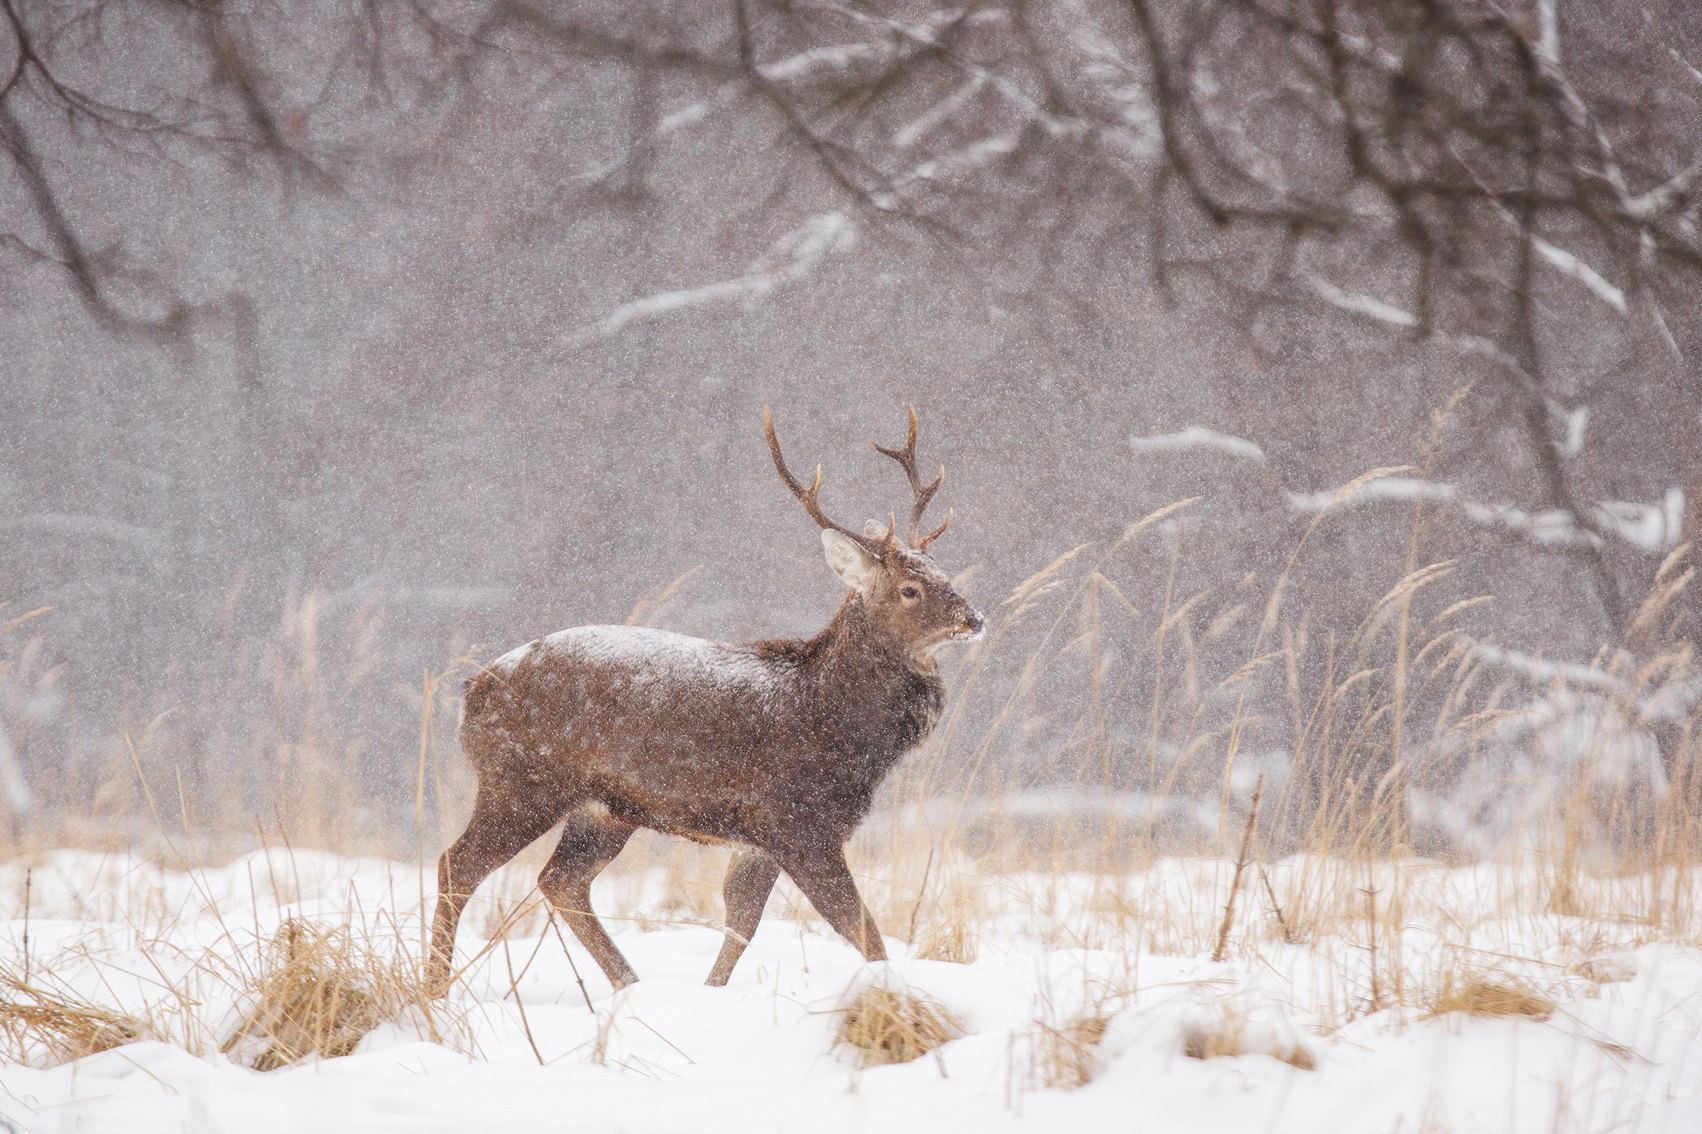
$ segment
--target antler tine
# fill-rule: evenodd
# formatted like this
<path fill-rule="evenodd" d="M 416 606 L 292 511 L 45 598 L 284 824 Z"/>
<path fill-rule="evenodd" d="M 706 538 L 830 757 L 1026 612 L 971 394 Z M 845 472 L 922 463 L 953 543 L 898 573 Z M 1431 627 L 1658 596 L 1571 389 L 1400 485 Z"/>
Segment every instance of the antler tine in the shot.
<path fill-rule="evenodd" d="M 931 485 L 924 485 L 916 471 L 915 448 L 918 432 L 918 421 L 914 405 L 907 405 L 909 427 L 905 445 L 902 449 L 885 447 L 874 441 L 869 442 L 876 450 L 898 462 L 905 471 L 913 489 L 914 503 L 907 525 L 906 543 L 915 550 L 923 550 L 949 527 L 950 518 L 929 536 L 919 539 L 917 533 L 919 524 L 930 501 L 943 484 L 945 473 L 944 464 L 940 466 L 939 474 Z"/>
<path fill-rule="evenodd" d="M 792 476 L 784 461 L 780 442 L 773 425 L 770 409 L 766 404 L 763 408 L 763 420 L 766 437 L 777 471 L 788 488 L 804 507 L 809 516 L 823 529 L 835 530 L 849 537 L 873 555 L 883 556 L 890 547 L 891 533 L 880 544 L 831 520 L 822 512 L 817 500 L 821 483 L 821 465 L 816 466 L 814 482 L 807 490 Z"/>
<path fill-rule="evenodd" d="M 944 522 L 930 534 L 920 540 L 916 546 L 916 550 L 924 550 L 950 527 L 954 513 L 952 509 L 948 509 L 948 514 Z"/>

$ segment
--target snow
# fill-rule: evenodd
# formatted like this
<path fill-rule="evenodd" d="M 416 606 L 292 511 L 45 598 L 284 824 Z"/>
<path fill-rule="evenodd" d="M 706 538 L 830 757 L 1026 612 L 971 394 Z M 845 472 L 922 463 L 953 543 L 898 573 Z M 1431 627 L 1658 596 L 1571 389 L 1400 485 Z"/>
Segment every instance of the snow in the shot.
<path fill-rule="evenodd" d="M 607 625 L 576 627 L 558 632 L 504 654 L 488 667 L 501 676 L 537 650 L 541 658 L 566 654 L 601 668 L 623 670 L 639 683 L 679 688 L 685 685 L 720 688 L 742 688 L 761 694 L 771 687 L 777 674 L 774 664 L 763 662 L 746 647 L 648 627 Z"/>
<path fill-rule="evenodd" d="M 1445 744 L 1460 767 L 1439 786 L 1413 792 L 1410 800 L 1413 818 L 1445 830 L 1453 844 L 1471 853 L 1486 853 L 1517 844 L 1537 845 L 1544 839 L 1545 817 L 1572 811 L 1571 820 L 1591 845 L 1603 845 L 1613 822 L 1593 807 L 1568 807 L 1577 798 L 1612 801 L 1618 809 L 1665 797 L 1670 786 L 1657 743 L 1644 726 L 1659 705 L 1657 697 L 1640 704 L 1615 696 L 1558 683 L 1522 711 L 1510 713 L 1467 737 L 1456 734 Z M 1694 704 L 1694 689 L 1687 689 L 1685 705 Z"/>
<path fill-rule="evenodd" d="M 1333 506 L 1340 509 L 1378 502 L 1426 502 L 1456 507 L 1461 515 L 1479 527 L 1503 529 L 1549 547 L 1590 546 L 1600 542 L 1595 533 L 1579 528 L 1570 512 L 1556 508 L 1533 513 L 1510 505 L 1481 502 L 1464 497 L 1454 485 L 1407 477 L 1389 476 L 1369 481 L 1338 501 L 1340 491 L 1288 492 L 1289 507 L 1300 514 L 1317 514 Z M 1683 489 L 1670 487 L 1657 505 L 1611 500 L 1595 504 L 1592 517 L 1599 528 L 1646 552 L 1668 552 L 1680 542 L 1684 504 Z"/>
<path fill-rule="evenodd" d="M 1623 291 L 1574 254 L 1539 237 L 1533 237 L 1532 246 L 1544 260 L 1562 274 L 1579 282 L 1598 299 L 1622 315 L 1628 314 L 1628 305 Z M 1399 327 L 1417 327 L 1420 321 L 1417 315 L 1371 296 L 1346 292 L 1316 274 L 1306 279 L 1313 292 L 1326 302 L 1340 309 Z M 1512 214 L 1504 212 L 1504 217 L 1512 223 Z"/>
<path fill-rule="evenodd" d="M 1408 502 L 1421 499 L 1429 502 L 1450 503 L 1456 499 L 1456 492 L 1451 485 L 1404 477 L 1388 476 L 1367 482 L 1335 504 L 1338 509 L 1373 501 Z M 1297 512 L 1310 514 L 1321 512 L 1330 507 L 1341 490 L 1327 490 L 1314 493 L 1289 493 L 1290 506 Z"/>
<path fill-rule="evenodd" d="M 1316 294 L 1330 304 L 1344 310 L 1369 317 L 1378 321 L 1402 327 L 1417 327 L 1420 321 L 1416 315 L 1370 296 L 1347 293 L 1320 277 L 1312 275 L 1307 281 Z"/>
<path fill-rule="evenodd" d="M 710 112 L 708 104 L 701 102 L 694 102 L 668 115 L 657 125 L 656 132 L 658 136 L 665 136 L 685 127 L 696 124 L 706 118 Z"/>
<path fill-rule="evenodd" d="M 1203 449 L 1216 449 L 1231 455 L 1261 462 L 1266 459 L 1263 449 L 1255 443 L 1242 438 L 1214 431 L 1195 424 L 1173 433 L 1148 436 L 1133 436 L 1128 443 L 1138 453 L 1161 453 Z"/>
<path fill-rule="evenodd" d="M 163 534 L 155 530 L 123 522 L 106 516 L 62 513 L 38 513 L 0 520 L 0 531 L 20 533 L 23 539 L 35 534 L 63 535 L 75 539 L 102 540 L 129 547 L 158 567 L 167 562 L 169 542 Z"/>
<path fill-rule="evenodd" d="M 1545 659 L 1488 643 L 1480 643 L 1473 648 L 1474 655 L 1490 663 L 1512 669 L 1536 681 L 1551 683 L 1557 679 L 1574 686 L 1609 689 L 1625 697 L 1633 696 L 1635 687 L 1621 676 L 1611 674 L 1599 666 Z"/>
<path fill-rule="evenodd" d="M 695 287 L 659 292 L 624 304 L 594 324 L 577 329 L 567 338 L 570 345 L 579 346 L 616 334 L 628 326 L 671 313 L 735 299 L 752 305 L 765 299 L 782 286 L 810 275 L 828 258 L 849 249 L 855 243 L 855 225 L 844 213 L 832 212 L 815 216 L 777 240 L 767 253 L 740 276 Z"/>
<path fill-rule="evenodd" d="M 1676 486 L 1667 490 L 1660 505 L 1650 505 L 1621 501 L 1604 501 L 1596 506 L 1595 513 L 1598 524 L 1640 549 L 1651 552 L 1666 552 L 1676 547 L 1680 541 L 1684 508 L 1684 492 Z"/>
<path fill-rule="evenodd" d="M 858 62 L 878 60 L 891 53 L 885 46 L 858 42 L 812 48 L 775 62 L 759 65 L 756 70 L 766 79 L 773 82 L 783 82 L 802 78 L 821 70 L 843 70 Z"/>
<path fill-rule="evenodd" d="M 1702 1126 L 1702 950 L 1672 943 L 1635 915 L 1638 879 L 1584 880 L 1581 891 L 1601 916 L 1560 916 L 1545 909 L 1542 871 L 1505 866 L 1446 867 L 1416 860 L 1355 867 L 1316 858 L 1269 863 L 1269 879 L 1292 917 L 1323 918 L 1314 944 L 1284 945 L 1262 892 L 1245 891 L 1228 962 L 1207 961 L 1230 867 L 1214 859 L 1167 859 L 1128 877 L 1036 872 L 965 878 L 978 945 L 972 964 L 919 960 L 895 937 L 890 965 L 870 967 L 820 925 L 784 884 L 727 989 L 702 986 L 720 935 L 669 916 L 661 870 L 599 879 L 597 906 L 634 917 L 608 923 L 644 980 L 615 994 L 576 943 L 570 957 L 539 915 L 504 943 L 479 940 L 492 900 L 476 899 L 461 939 L 461 959 L 489 944 L 439 1013 L 447 1043 L 428 1042 L 419 1021 L 383 1024 L 352 1055 L 256 1073 L 215 1051 L 240 1006 L 244 958 L 289 915 L 343 923 L 411 949 L 425 892 L 418 865 L 274 850 L 195 872 L 165 870 L 121 855 L 58 851 L 34 861 L 30 934 L 33 971 L 149 1018 L 155 1037 L 59 1066 L 0 1065 L 0 1113 L 20 1131 L 776 1131 L 1117 1129 L 1143 1131 L 1692 1131 Z M 967 1034 L 912 1064 L 864 1069 L 833 1047 L 836 1008 L 849 991 L 876 980 L 931 996 L 959 1018 Z M 1523 980 L 1556 1002 L 1548 1018 L 1427 1016 L 1416 990 L 1465 965 Z M 1088 1084 L 1074 1091 L 1043 1086 L 1044 1035 L 1087 1008 L 1109 1016 Z M 24 863 L 0 868 L 0 959 L 19 961 Z M 1369 950 L 1357 916 L 1365 889 L 1401 899 L 1400 936 Z M 1390 1007 L 1369 1004 L 1375 963 Z M 891 881 L 880 875 L 863 883 L 878 898 Z M 525 887 L 513 871 L 491 893 Z M 1202 1060 L 1188 1050 L 1241 1051 Z M 1307 908 L 1301 892 L 1330 899 Z"/>
<path fill-rule="evenodd" d="M 1566 427 L 1566 440 L 1558 447 L 1561 455 L 1568 458 L 1577 457 L 1583 450 L 1586 433 L 1592 410 L 1587 406 L 1580 406 L 1565 412 L 1564 416 Z"/>
<path fill-rule="evenodd" d="M 1532 245 L 1540 255 L 1559 271 L 1579 281 L 1594 295 L 1622 315 L 1627 314 L 1629 309 L 1622 289 L 1614 285 L 1593 268 L 1571 253 L 1540 238 L 1533 238 Z"/>
<path fill-rule="evenodd" d="M 1021 139 L 1020 129 L 986 136 L 960 148 L 922 162 L 892 179 L 892 186 L 901 190 L 921 181 L 937 180 L 966 170 L 987 165 L 1015 151 Z M 897 199 L 890 194 L 880 194 L 877 198 L 884 208 L 897 208 Z"/>

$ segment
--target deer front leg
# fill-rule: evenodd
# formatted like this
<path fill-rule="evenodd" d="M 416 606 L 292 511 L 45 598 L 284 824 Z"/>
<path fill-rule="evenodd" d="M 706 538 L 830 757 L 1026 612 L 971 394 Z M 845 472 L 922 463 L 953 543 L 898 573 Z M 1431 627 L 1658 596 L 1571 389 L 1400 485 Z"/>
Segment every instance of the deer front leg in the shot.
<path fill-rule="evenodd" d="M 758 926 L 770 893 L 781 868 L 770 856 L 758 850 L 752 849 L 739 853 L 730 865 L 724 884 L 723 893 L 728 931 L 706 984 L 717 987 L 724 986 Z"/>
<path fill-rule="evenodd" d="M 846 863 L 841 845 L 807 847 L 785 851 L 771 850 L 780 865 L 828 923 L 870 962 L 886 960 L 884 944 L 874 920 L 861 899 Z"/>

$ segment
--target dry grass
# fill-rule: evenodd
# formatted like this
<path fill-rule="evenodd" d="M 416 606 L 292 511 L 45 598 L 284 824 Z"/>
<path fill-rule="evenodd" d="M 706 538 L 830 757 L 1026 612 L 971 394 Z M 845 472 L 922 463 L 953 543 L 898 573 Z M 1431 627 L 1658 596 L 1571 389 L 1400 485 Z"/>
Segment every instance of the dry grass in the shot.
<path fill-rule="evenodd" d="M 959 964 L 971 964 L 977 957 L 977 935 L 968 923 L 960 918 L 932 924 L 919 934 L 915 949 L 915 955 L 918 959 L 941 961 Z"/>
<path fill-rule="evenodd" d="M 853 1051 L 863 1067 L 909 1062 L 964 1034 L 963 1025 L 943 1006 L 926 997 L 873 984 L 855 995 L 839 1009 L 840 1019 L 835 1036 L 835 1045 Z"/>
<path fill-rule="evenodd" d="M 261 1072 L 284 1067 L 310 1055 L 336 1057 L 353 1053 L 362 1038 L 382 1021 L 404 1015 L 410 1007 L 426 1008 L 427 1001 L 416 979 L 361 943 L 346 926 L 324 926 L 293 918 L 285 921 L 263 951 L 262 964 L 243 1020 L 219 1047 Z"/>
<path fill-rule="evenodd" d="M 662 913 L 664 919 L 685 923 L 720 923 L 723 916 L 722 883 L 731 859 L 730 851 L 723 847 L 707 847 L 645 831 L 635 835 L 630 853 L 623 853 L 622 869 L 634 875 L 654 879 L 660 890 L 645 904 Z"/>
<path fill-rule="evenodd" d="M 1569 974 L 1582 977 L 1595 985 L 1631 981 L 1638 975 L 1638 966 L 1635 959 L 1630 957 L 1600 957 L 1586 959 L 1571 966 L 1568 970 Z"/>
<path fill-rule="evenodd" d="M 1443 974 L 1442 980 L 1429 999 L 1427 1015 L 1435 1018 L 1457 1011 L 1480 1017 L 1500 1017 L 1517 1016 L 1546 1021 L 1556 1007 L 1555 1000 L 1536 991 L 1520 980 L 1505 974 L 1483 971 L 1458 972 L 1450 971 Z"/>
<path fill-rule="evenodd" d="M 535 937 L 542 933 L 549 914 L 549 907 L 535 883 L 554 849 L 560 829 L 553 829 L 495 872 L 480 888 L 478 900 L 467 907 L 466 919 L 475 936 L 484 942 Z"/>
<path fill-rule="evenodd" d="M 147 1034 L 145 1023 L 122 1012 L 94 1003 L 63 990 L 53 990 L 25 982 L 17 973 L 0 972 L 0 983 L 11 996 L 0 1003 L 0 1036 L 4 1037 L 7 1056 L 19 1062 L 50 1065 L 67 1062 L 136 1041 Z"/>
<path fill-rule="evenodd" d="M 1187 1020 L 1182 1027 L 1183 1052 L 1188 1057 L 1203 1060 L 1252 1054 L 1267 1054 L 1300 1070 L 1313 1070 L 1316 1065 L 1315 1057 L 1307 1047 L 1296 1040 L 1268 1034 L 1255 1035 L 1264 1029 L 1255 1029 L 1243 1014 L 1230 1004 L 1219 1004 L 1213 1010 Z"/>
<path fill-rule="evenodd" d="M 1030 1082 L 1044 1088 L 1076 1089 L 1091 1081 L 1098 1067 L 1099 1047 L 1110 1021 L 1110 1016 L 1098 1011 L 1091 1011 L 1059 1025 L 1037 1020 L 1031 1033 Z"/>
<path fill-rule="evenodd" d="M 1406 560 L 1354 625 L 1332 610 L 1329 633 L 1314 630 L 1312 612 L 1293 609 L 1291 575 L 1318 547 L 1313 535 L 1333 522 L 1329 508 L 1315 517 L 1279 575 L 1186 593 L 1185 502 L 1157 510 L 1103 545 L 1074 548 L 1032 574 L 996 605 L 986 637 L 945 660 L 951 699 L 943 725 L 881 795 L 886 810 L 925 815 L 926 837 L 862 842 L 861 857 L 917 876 L 916 861 L 937 853 L 936 888 L 971 858 L 986 872 L 1089 870 L 1113 876 L 1167 853 L 1233 854 L 1258 764 L 1252 753 L 1283 752 L 1252 842 L 1253 866 L 1301 850 L 1323 859 L 1382 859 L 1412 853 L 1478 854 L 1412 813 L 1410 794 L 1445 787 L 1489 749 L 1511 743 L 1526 703 L 1565 686 L 1590 691 L 1574 730 L 1589 751 L 1571 767 L 1533 770 L 1568 788 L 1554 793 L 1544 820 L 1507 838 L 1549 858 L 1553 909 L 1574 912 L 1579 871 L 1644 871 L 1702 861 L 1702 779 L 1683 750 L 1670 763 L 1671 789 L 1662 801 L 1607 789 L 1604 751 L 1627 733 L 1650 728 L 1649 707 L 1670 702 L 1695 675 L 1688 644 L 1667 639 L 1668 608 L 1688 582 L 1675 565 L 1662 569 L 1631 627 L 1635 650 L 1604 651 L 1585 675 L 1488 660 L 1463 623 L 1480 600 L 1449 593 L 1451 564 L 1422 562 L 1422 510 L 1416 503 Z M 255 681 L 274 695 L 264 751 L 233 753 L 276 798 L 245 800 L 230 796 L 211 773 L 176 769 L 177 714 L 153 721 L 77 774 L 92 782 L 39 832 L 19 816 L 23 837 L 37 845 L 141 845 L 167 859 L 221 861 L 251 844 L 256 809 L 281 840 L 345 852 L 418 850 L 421 873 L 462 821 L 473 791 L 453 743 L 455 664 L 418 689 L 421 735 L 412 832 L 376 824 L 352 754 L 336 740 L 338 691 L 380 672 L 372 610 L 362 609 L 339 631 L 328 624 L 324 596 L 306 592 L 290 601 Z M 713 920 L 720 897 L 712 861 L 635 839 L 615 871 L 665 867 L 669 913 Z M 1145 798 L 1144 807 L 1103 817 L 998 815 L 1021 792 L 1057 788 Z M 1310 886 L 1281 897 L 1291 934 L 1303 941 L 1335 915 L 1313 910 Z M 883 925 L 929 927 L 958 915 L 910 917 L 918 894 L 895 885 L 890 906 L 870 897 Z M 529 932 L 537 927 L 508 915 L 529 900 L 530 876 L 502 895 L 482 931 Z M 684 577 L 641 599 L 633 618 L 652 622 Z M 1655 914 L 1682 920 L 1695 895 L 1665 894 Z M 0 663 L 26 675 L 39 638 L 16 650 Z M 1432 454 L 1451 411 L 1444 409 L 1422 450 Z M 197 848 L 169 845 L 193 829 Z"/>

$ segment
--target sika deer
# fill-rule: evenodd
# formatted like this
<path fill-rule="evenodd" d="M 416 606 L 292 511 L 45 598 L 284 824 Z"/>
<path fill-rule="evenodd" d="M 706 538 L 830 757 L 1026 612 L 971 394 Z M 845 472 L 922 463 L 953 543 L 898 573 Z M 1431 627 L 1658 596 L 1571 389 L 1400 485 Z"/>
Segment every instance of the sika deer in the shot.
<path fill-rule="evenodd" d="M 877 787 L 898 760 L 922 741 L 939 720 L 945 693 L 932 655 L 944 642 L 977 637 L 984 624 L 927 552 L 951 521 L 922 537 L 917 528 L 945 474 L 924 485 L 915 467 L 916 415 L 912 407 L 904 448 L 873 447 L 902 465 L 914 493 L 905 539 L 873 520 L 860 535 L 828 519 L 817 503 L 822 471 L 806 489 L 789 473 L 766 406 L 765 434 L 778 474 L 820 529 L 828 564 L 851 590 L 827 627 L 810 639 L 727 643 L 632 627 L 590 626 L 561 631 L 504 654 L 468 682 L 459 737 L 480 783 L 469 825 L 442 857 L 428 983 L 438 996 L 448 989 L 458 917 L 480 881 L 565 817 L 565 830 L 537 884 L 618 989 L 638 978 L 590 909 L 590 884 L 639 826 L 704 842 L 740 847 L 723 884 L 728 931 L 707 983 L 723 986 L 755 930 L 778 872 L 784 869 L 829 924 L 871 961 L 885 959 L 884 944 L 847 868 L 842 845 L 866 815 Z"/>

